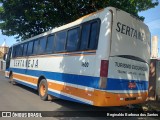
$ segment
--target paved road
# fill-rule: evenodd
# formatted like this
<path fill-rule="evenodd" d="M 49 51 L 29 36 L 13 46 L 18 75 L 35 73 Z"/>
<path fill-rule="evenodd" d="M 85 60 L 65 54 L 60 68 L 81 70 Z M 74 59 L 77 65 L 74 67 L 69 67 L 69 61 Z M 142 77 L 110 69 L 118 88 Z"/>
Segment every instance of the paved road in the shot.
<path fill-rule="evenodd" d="M 102 108 L 90 106 L 72 102 L 66 101 L 59 99 L 58 99 L 51 101 L 41 101 L 39 97 L 37 91 L 34 90 L 29 88 L 22 85 L 16 84 L 18 85 L 13 85 L 7 81 L 9 80 L 4 77 L 5 76 L 0 75 L 0 111 L 82 111 L 86 110 L 93 111 L 101 111 L 105 110 L 114 111 L 125 111 L 129 110 L 124 107 L 108 107 Z M 80 120 L 83 118 L 75 117 L 61 117 L 53 118 L 49 117 L 51 118 L 42 118 L 47 120 L 49 119 L 53 120 L 54 119 L 63 120 L 67 119 L 72 120 L 76 119 Z M 155 120 L 151 118 L 136 117 L 138 118 L 132 117 L 128 118 L 125 119 L 136 120 L 142 119 L 149 120 Z M 94 120 L 101 119 L 107 120 L 105 119 L 107 118 L 90 117 L 86 117 L 82 119 Z M 120 117 L 116 118 L 108 118 L 111 119 L 123 119 Z M 12 118 L 12 120 L 14 119 L 16 120 L 19 118 Z M 39 118 L 35 118 L 35 119 L 39 120 Z M 0 120 L 3 119 L 5 118 L 0 118 Z M 88 114 L 87 112 L 84 114 Z"/>

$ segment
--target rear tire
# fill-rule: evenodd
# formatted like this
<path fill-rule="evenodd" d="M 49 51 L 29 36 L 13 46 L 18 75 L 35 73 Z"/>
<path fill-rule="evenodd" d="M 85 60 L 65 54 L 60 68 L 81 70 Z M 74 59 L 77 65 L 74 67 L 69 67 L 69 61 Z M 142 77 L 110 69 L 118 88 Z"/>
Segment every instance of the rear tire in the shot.
<path fill-rule="evenodd" d="M 10 84 L 13 78 L 13 76 L 11 72 L 9 75 L 9 82 Z"/>
<path fill-rule="evenodd" d="M 13 75 L 14 74 L 10 73 L 9 78 L 9 83 L 13 84 L 14 86 L 16 83 L 14 79 L 13 80 Z"/>
<path fill-rule="evenodd" d="M 39 84 L 38 90 L 40 98 L 45 101 L 48 100 L 48 85 L 46 80 L 44 79 L 42 79 Z"/>

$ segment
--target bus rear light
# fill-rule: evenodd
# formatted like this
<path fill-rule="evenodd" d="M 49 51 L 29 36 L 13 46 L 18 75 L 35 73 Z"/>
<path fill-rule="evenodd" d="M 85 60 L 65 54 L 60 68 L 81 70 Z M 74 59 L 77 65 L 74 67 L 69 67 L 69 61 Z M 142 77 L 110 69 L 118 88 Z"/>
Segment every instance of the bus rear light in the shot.
<path fill-rule="evenodd" d="M 108 71 L 108 61 L 106 60 L 101 60 L 100 74 L 99 88 L 104 88 L 102 89 L 106 88 L 107 83 Z"/>
<path fill-rule="evenodd" d="M 101 64 L 100 73 L 100 77 L 108 77 L 108 63 L 110 63 L 106 60 L 101 60 Z"/>

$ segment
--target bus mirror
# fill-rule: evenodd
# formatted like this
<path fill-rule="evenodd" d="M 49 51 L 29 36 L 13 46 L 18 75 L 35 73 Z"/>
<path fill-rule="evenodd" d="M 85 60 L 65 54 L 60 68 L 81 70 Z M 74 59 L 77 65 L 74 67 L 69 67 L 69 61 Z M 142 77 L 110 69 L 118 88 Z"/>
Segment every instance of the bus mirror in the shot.
<path fill-rule="evenodd" d="M 7 54 L 6 52 L 3 56 L 3 60 L 6 61 L 7 59 Z"/>

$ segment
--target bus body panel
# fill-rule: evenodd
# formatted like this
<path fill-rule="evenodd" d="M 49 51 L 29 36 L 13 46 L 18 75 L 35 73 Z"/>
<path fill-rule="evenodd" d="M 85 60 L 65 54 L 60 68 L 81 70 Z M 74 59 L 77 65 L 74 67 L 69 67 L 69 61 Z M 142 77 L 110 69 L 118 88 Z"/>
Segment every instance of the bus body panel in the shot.
<path fill-rule="evenodd" d="M 94 67 L 95 61 L 95 51 L 91 52 L 87 52 L 82 54 L 75 53 L 71 54 L 65 54 L 67 55 L 62 54 L 56 55 L 47 55 L 36 57 L 38 56 L 34 57 L 22 58 L 12 59 L 11 62 L 10 68 L 25 69 L 27 73 L 28 70 L 43 71 L 45 71 L 59 73 L 74 74 L 79 75 L 83 75 L 94 76 L 94 72 L 93 70 L 95 66 Z M 88 62 L 90 64 L 82 65 L 86 63 L 84 62 Z"/>
<path fill-rule="evenodd" d="M 110 57 L 109 62 L 109 68 L 107 84 L 107 90 L 108 92 L 117 93 L 134 93 L 147 92 L 148 88 L 148 74 L 149 70 L 148 65 L 149 64 L 141 62 L 129 59 L 118 57 Z"/>
<path fill-rule="evenodd" d="M 113 12 L 113 19 L 111 47 L 110 55 L 109 60 L 109 68 L 108 79 L 113 78 L 121 81 L 124 80 L 130 81 L 133 80 L 137 81 L 138 79 L 140 82 L 145 81 L 147 82 L 143 84 L 145 86 L 144 90 L 147 90 L 148 83 L 149 73 L 149 69 L 150 49 L 150 33 L 147 26 L 145 25 L 139 20 L 129 14 L 124 12 L 120 10 L 115 11 L 117 12 Z"/>
<path fill-rule="evenodd" d="M 112 32 L 111 47 L 109 59 L 108 76 L 106 84 L 106 93 L 110 93 L 110 99 L 113 99 L 114 103 L 115 104 L 124 104 L 128 102 L 132 104 L 140 103 L 145 101 L 147 97 L 148 88 L 149 70 L 150 48 L 150 33 L 147 26 L 137 19 L 129 14 L 124 12 L 120 10 L 113 9 L 111 8 L 113 12 L 113 19 Z"/>
<path fill-rule="evenodd" d="M 141 21 L 137 19 L 131 15 L 127 13 L 120 10 L 117 10 L 113 15 L 113 21 L 112 38 L 111 51 L 110 56 L 127 55 L 128 55 L 140 58 L 149 63 L 150 55 L 150 33 L 148 27 Z"/>

